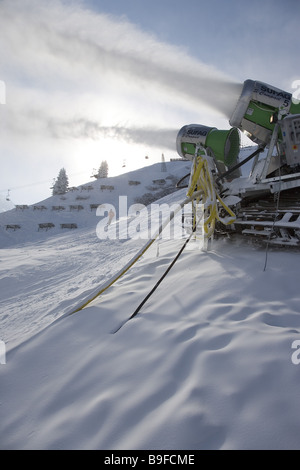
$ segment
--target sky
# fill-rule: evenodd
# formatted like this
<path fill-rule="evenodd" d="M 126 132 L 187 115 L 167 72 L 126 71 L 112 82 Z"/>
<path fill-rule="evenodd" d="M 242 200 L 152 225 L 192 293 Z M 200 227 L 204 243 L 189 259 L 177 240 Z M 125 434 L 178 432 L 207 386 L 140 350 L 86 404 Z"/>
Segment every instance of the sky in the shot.
<path fill-rule="evenodd" d="M 300 13 L 300 2 L 296 0 L 251 0 L 208 0 L 153 0 L 149 2 L 132 0 L 0 0 L 0 152 L 1 158 L 0 195 L 5 196 L 10 189 L 10 199 L 16 204 L 32 204 L 51 196 L 51 187 L 61 168 L 65 167 L 71 187 L 94 180 L 91 176 L 106 159 L 112 176 L 160 161 L 163 153 L 166 161 L 176 156 L 176 134 L 183 125 L 194 123 L 225 129 L 229 128 L 228 120 L 238 98 L 243 82 L 248 78 L 265 82 L 292 93 L 295 81 L 300 80 L 299 47 L 298 37 Z"/>

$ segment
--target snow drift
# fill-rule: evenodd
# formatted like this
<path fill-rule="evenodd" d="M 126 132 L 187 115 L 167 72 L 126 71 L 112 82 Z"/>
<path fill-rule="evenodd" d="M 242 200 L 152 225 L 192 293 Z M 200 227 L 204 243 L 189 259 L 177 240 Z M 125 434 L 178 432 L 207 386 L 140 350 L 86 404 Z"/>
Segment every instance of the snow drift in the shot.
<path fill-rule="evenodd" d="M 82 311 L 70 316 L 63 316 L 64 311 L 79 302 L 89 289 L 100 284 L 127 261 L 141 247 L 141 241 L 96 240 L 92 235 L 96 231 L 90 227 L 76 231 L 40 238 L 32 231 L 32 239 L 3 248 L 0 252 L 1 312 L 1 339 L 5 341 L 7 349 L 6 364 L 0 366 L 1 427 L 0 434 L 0 448 L 6 449 L 300 449 L 299 433 L 300 411 L 298 396 L 300 381 L 297 349 L 293 347 L 300 338 L 298 271 L 298 253 L 270 249 L 267 268 L 264 272 L 265 251 L 242 242 L 233 244 L 225 240 L 215 241 L 210 251 L 204 252 L 190 245 L 137 316 L 125 324 L 116 334 L 112 333 L 134 310 L 170 264 L 185 240 L 158 240 L 134 267 L 105 293 Z M 184 198 L 184 189 L 166 197 L 169 203 Z"/>

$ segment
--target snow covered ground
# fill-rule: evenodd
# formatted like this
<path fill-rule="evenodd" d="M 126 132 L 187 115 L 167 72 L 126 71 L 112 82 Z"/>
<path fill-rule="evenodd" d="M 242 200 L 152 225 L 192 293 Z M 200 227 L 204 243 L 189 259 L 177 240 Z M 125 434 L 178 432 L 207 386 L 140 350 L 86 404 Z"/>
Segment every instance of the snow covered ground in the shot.
<path fill-rule="evenodd" d="M 208 253 L 197 249 L 186 249 L 163 281 L 135 318 L 127 322 L 117 333 L 113 333 L 132 313 L 167 268 L 185 240 L 158 240 L 131 269 L 103 294 L 84 309 L 70 316 L 65 314 L 76 307 L 86 296 L 121 269 L 144 244 L 146 240 L 99 240 L 96 235 L 97 216 L 87 210 L 77 217 L 78 230 L 60 231 L 61 214 L 49 212 L 56 224 L 52 232 L 37 231 L 38 218 L 31 208 L 17 214 L 23 230 L 1 230 L 0 273 L 1 308 L 0 319 L 0 338 L 6 345 L 6 364 L 0 364 L 0 449 L 7 449 L 235 449 L 300 449 L 300 406 L 299 402 L 300 370 L 298 349 L 300 345 L 299 284 L 299 252 L 269 251 L 267 268 L 264 272 L 265 251 L 240 242 L 216 241 Z M 182 189 L 164 199 L 170 203 L 183 200 L 185 193 Z M 0 226 L 12 221 L 16 211 L 1 214 Z M 148 181 L 155 179 L 147 168 Z"/>

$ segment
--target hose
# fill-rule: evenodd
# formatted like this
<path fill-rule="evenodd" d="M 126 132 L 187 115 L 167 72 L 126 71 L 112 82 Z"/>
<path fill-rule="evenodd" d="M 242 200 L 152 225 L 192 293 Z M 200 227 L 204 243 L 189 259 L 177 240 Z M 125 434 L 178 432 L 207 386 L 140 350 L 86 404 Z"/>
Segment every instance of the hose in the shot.
<path fill-rule="evenodd" d="M 112 278 L 110 279 L 104 284 L 99 288 L 91 293 L 82 303 L 70 312 L 63 316 L 68 316 L 78 312 L 83 309 L 88 305 L 94 300 L 102 294 L 109 288 L 118 280 L 139 260 L 150 247 L 159 236 L 167 225 L 168 225 L 175 216 L 177 212 L 183 208 L 184 206 L 202 195 L 202 191 L 197 191 L 194 193 L 179 204 L 175 211 L 171 213 L 169 217 L 162 223 L 155 234 L 127 264 Z"/>
<path fill-rule="evenodd" d="M 213 178 L 208 161 L 208 157 L 205 150 L 203 148 L 203 155 L 195 156 L 188 189 L 187 196 L 191 198 L 195 194 L 199 193 L 199 196 L 194 197 L 197 203 L 201 202 L 204 206 L 204 237 L 209 238 L 214 234 L 215 225 L 217 220 L 226 225 L 232 224 L 235 221 L 236 217 L 232 210 L 227 206 L 219 195 L 215 187 Z M 220 216 L 218 204 L 223 208 L 228 215 L 227 217 L 222 217 Z"/>

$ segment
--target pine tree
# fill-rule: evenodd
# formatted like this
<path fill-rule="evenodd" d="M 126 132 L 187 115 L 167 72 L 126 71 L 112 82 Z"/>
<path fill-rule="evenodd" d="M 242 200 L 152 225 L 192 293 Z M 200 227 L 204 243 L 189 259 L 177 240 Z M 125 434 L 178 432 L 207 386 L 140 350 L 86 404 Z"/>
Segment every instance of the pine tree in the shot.
<path fill-rule="evenodd" d="M 61 195 L 66 193 L 68 189 L 69 184 L 68 179 L 66 172 L 66 171 L 63 167 L 60 171 L 58 176 L 54 182 L 52 189 L 52 195 Z"/>
<path fill-rule="evenodd" d="M 102 162 L 99 169 L 98 174 L 98 178 L 107 178 L 108 176 L 108 164 L 106 160 L 104 161 L 102 161 Z"/>
<path fill-rule="evenodd" d="M 166 164 L 165 161 L 164 154 L 162 154 L 161 163 L 161 172 L 166 172 L 167 170 Z"/>

